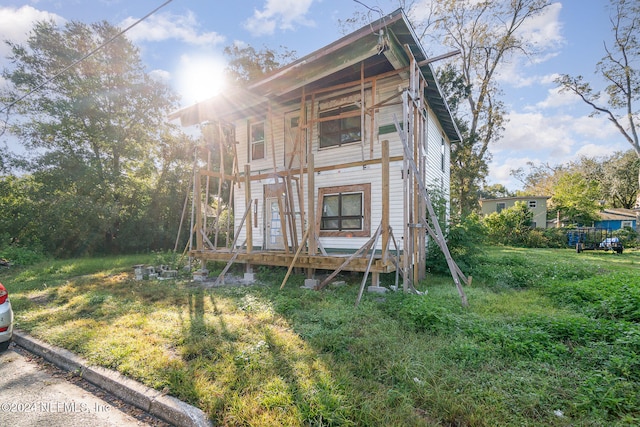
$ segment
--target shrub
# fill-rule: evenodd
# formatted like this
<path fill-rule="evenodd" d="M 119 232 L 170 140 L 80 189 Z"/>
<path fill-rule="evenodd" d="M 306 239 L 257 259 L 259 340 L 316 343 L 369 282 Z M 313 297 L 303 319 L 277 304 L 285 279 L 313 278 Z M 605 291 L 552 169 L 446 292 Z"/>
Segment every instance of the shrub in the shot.
<path fill-rule="evenodd" d="M 638 247 L 639 242 L 638 237 L 638 232 L 631 227 L 626 227 L 616 230 L 612 233 L 614 237 L 620 238 L 620 241 L 625 248 Z"/>
<path fill-rule="evenodd" d="M 488 215 L 483 218 L 483 222 L 488 231 L 488 236 L 491 241 L 495 243 L 508 245 L 521 246 L 526 242 L 528 234 L 531 232 L 531 223 L 533 214 L 527 207 L 524 202 L 516 202 L 514 206 L 510 207 L 499 212 L 495 212 Z"/>
<path fill-rule="evenodd" d="M 18 246 L 8 246 L 0 251 L 0 258 L 6 258 L 12 265 L 26 266 L 33 265 L 47 258 L 41 251 L 40 251 Z"/>
<path fill-rule="evenodd" d="M 463 271 L 468 271 L 478 262 L 478 258 L 482 253 L 482 246 L 483 242 L 486 237 L 486 232 L 477 214 L 471 214 L 456 223 L 450 225 L 446 237 L 448 248 L 454 260 Z M 427 255 L 427 265 L 430 272 L 437 274 L 447 274 L 449 271 L 445 256 L 433 239 L 429 239 Z"/>

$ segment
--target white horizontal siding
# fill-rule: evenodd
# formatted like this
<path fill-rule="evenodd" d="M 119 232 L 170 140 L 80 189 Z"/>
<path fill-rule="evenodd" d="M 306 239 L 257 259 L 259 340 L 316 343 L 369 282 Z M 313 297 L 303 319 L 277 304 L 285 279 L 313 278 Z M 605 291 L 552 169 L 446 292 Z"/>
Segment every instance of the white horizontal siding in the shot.
<path fill-rule="evenodd" d="M 366 183 L 371 183 L 371 236 L 375 232 L 381 220 L 382 206 L 381 164 L 321 171 L 315 175 L 314 207 L 317 213 L 317 188 Z M 378 135 L 378 127 L 394 124 L 394 115 L 401 121 L 402 113 L 401 96 L 402 80 L 396 76 L 378 82 L 375 97 L 376 103 L 397 95 L 388 105 L 376 109 L 374 128 L 374 144 L 373 159 L 381 159 L 380 140 L 389 140 L 391 157 L 404 155 L 401 141 L 397 132 Z M 274 104 L 270 116 L 265 112 L 265 158 L 251 162 L 251 175 L 273 172 L 274 158 L 277 171 L 286 170 L 284 141 L 285 114 L 299 109 L 297 105 L 278 106 Z M 450 181 L 449 177 L 450 143 L 445 137 L 445 172 L 441 168 L 441 141 L 442 131 L 433 112 L 429 110 L 427 128 L 427 157 L 426 186 L 440 188 L 448 198 Z M 358 142 L 338 147 L 319 149 L 317 125 L 312 131 L 311 141 L 316 170 L 323 168 L 370 159 L 370 115 L 365 118 L 365 145 Z M 390 223 L 398 244 L 402 247 L 403 220 L 403 199 L 402 162 L 393 162 L 390 166 Z M 264 240 L 264 184 L 274 183 L 273 178 L 251 182 L 251 198 L 258 201 L 257 228 L 254 221 L 245 225 L 238 238 L 238 245 L 246 239 L 246 226 L 253 227 L 253 243 L 255 247 L 262 247 Z M 248 161 L 248 123 L 259 119 L 255 117 L 236 121 L 236 135 L 238 142 L 238 159 L 241 170 Z M 327 248 L 356 250 L 361 247 L 370 237 L 338 238 L 322 237 L 321 244 Z M 236 231 L 245 211 L 245 190 L 243 182 L 235 192 L 235 219 Z M 306 184 L 308 178 L 304 175 L 300 180 L 300 187 L 303 192 L 305 213 L 308 207 Z M 297 215 L 298 239 L 302 237 L 302 226 Z M 294 194 L 296 212 L 300 211 L 298 204 L 298 195 Z M 370 90 L 366 99 L 367 107 L 371 103 Z M 318 115 L 319 100 L 312 110 Z M 309 103 L 306 111 L 312 112 Z M 376 248 L 381 250 L 381 241 Z"/>

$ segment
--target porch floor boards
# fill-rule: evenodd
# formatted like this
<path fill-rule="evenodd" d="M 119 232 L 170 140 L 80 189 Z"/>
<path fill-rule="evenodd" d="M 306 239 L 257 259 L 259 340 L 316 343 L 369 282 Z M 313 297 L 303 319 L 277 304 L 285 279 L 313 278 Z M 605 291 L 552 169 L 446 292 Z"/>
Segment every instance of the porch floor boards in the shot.
<path fill-rule="evenodd" d="M 294 258 L 294 253 L 286 253 L 283 251 L 271 251 L 255 250 L 250 253 L 243 251 L 238 253 L 234 263 L 289 267 Z M 323 270 L 335 270 L 343 264 L 346 258 L 352 255 L 352 253 L 332 253 L 330 256 L 299 254 L 293 267 L 298 268 L 309 268 Z M 218 251 L 214 250 L 191 250 L 190 255 L 198 260 L 228 262 L 236 253 L 223 250 Z M 390 259 L 385 263 L 383 262 L 380 255 L 376 253 L 369 272 L 382 273 L 390 273 L 396 270 L 394 263 Z M 345 271 L 366 272 L 369 261 L 369 257 L 358 257 L 351 260 L 342 270 Z"/>

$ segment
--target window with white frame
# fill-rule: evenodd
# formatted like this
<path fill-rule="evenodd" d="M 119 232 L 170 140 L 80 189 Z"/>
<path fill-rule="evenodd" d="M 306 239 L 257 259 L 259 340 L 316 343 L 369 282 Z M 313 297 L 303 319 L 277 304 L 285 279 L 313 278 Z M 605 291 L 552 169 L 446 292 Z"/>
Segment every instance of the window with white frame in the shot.
<path fill-rule="evenodd" d="M 633 221 L 629 220 L 625 220 L 621 221 L 621 228 L 629 227 L 632 228 L 633 226 Z"/>
<path fill-rule="evenodd" d="M 537 201 L 535 200 L 529 200 L 528 203 L 528 208 L 533 209 L 535 209 L 537 206 Z"/>
<path fill-rule="evenodd" d="M 264 122 L 259 122 L 255 123 L 251 123 L 249 126 L 250 150 L 250 156 L 251 160 L 264 159 L 265 157 L 265 129 Z"/>
<path fill-rule="evenodd" d="M 353 185 L 319 188 L 318 193 L 318 205 L 320 209 L 319 222 L 321 236 L 355 237 L 370 236 L 370 184 L 357 184 Z"/>

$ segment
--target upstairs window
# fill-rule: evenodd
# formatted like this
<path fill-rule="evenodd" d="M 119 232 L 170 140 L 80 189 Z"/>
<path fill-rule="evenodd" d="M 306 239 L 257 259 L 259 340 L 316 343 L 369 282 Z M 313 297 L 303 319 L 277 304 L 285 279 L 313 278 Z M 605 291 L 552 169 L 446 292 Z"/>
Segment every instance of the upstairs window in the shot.
<path fill-rule="evenodd" d="M 497 202 L 496 207 L 496 212 L 499 213 L 506 208 L 506 203 L 504 202 Z"/>
<path fill-rule="evenodd" d="M 250 124 L 250 154 L 251 160 L 264 159 L 265 157 L 265 139 L 264 122 L 259 122 Z"/>
<path fill-rule="evenodd" d="M 319 116 L 320 120 L 319 127 L 319 132 L 320 148 L 339 146 L 361 140 L 361 123 L 360 108 L 353 105 L 343 106 L 328 111 L 320 112 Z"/>
<path fill-rule="evenodd" d="M 537 206 L 537 201 L 535 200 L 529 200 L 528 203 L 528 208 L 533 209 L 535 209 Z"/>

